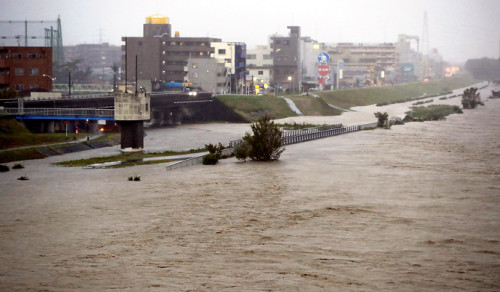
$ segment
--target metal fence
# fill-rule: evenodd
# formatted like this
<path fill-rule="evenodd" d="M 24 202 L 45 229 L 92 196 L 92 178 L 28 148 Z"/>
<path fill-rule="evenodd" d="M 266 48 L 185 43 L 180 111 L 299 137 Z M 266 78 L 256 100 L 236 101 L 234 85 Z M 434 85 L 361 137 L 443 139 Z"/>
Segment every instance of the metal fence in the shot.
<path fill-rule="evenodd" d="M 299 130 L 285 131 L 282 135 L 283 146 L 298 143 L 329 137 L 358 131 L 368 128 L 373 128 L 377 126 L 377 123 L 368 123 L 370 124 L 356 125 L 352 126 L 344 127 L 340 124 L 328 127 L 322 126 L 318 127 Z M 240 139 L 238 140 L 234 140 L 229 142 L 229 148 L 233 148 L 243 140 Z"/>
<path fill-rule="evenodd" d="M 77 116 L 98 117 L 107 118 L 114 117 L 114 109 L 104 109 L 82 108 L 6 108 L 3 110 L 3 114 L 12 115 L 25 115 L 38 116 Z M 0 115 L 2 112 L 0 110 Z"/>

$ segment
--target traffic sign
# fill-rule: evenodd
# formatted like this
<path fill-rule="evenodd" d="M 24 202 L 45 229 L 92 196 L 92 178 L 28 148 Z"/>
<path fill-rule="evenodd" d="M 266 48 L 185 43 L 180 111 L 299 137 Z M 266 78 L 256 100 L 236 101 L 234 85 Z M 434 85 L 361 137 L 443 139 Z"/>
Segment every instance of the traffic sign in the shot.
<path fill-rule="evenodd" d="M 324 65 L 329 64 L 330 58 L 330 57 L 327 53 L 323 52 L 318 55 L 318 60 L 319 64 Z"/>
<path fill-rule="evenodd" d="M 318 65 L 318 73 L 322 76 L 326 76 L 328 75 L 330 70 L 330 66 L 328 65 Z"/>

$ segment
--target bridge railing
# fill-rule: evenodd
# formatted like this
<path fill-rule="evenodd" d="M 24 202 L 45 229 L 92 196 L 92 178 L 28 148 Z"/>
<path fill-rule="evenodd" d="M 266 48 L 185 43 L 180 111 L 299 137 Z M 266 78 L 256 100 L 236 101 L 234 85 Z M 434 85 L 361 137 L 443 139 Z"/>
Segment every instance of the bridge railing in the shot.
<path fill-rule="evenodd" d="M 101 117 L 105 118 L 114 117 L 114 109 L 105 109 L 83 108 L 19 108 L 4 108 L 4 114 L 11 115 L 15 115 L 48 116 L 82 116 L 97 117 Z"/>
<path fill-rule="evenodd" d="M 71 87 L 71 91 L 74 92 L 108 92 L 108 93 L 113 91 L 113 85 L 105 84 L 72 84 Z M 69 92 L 69 88 L 68 84 L 53 84 L 53 91 L 58 92 Z"/>

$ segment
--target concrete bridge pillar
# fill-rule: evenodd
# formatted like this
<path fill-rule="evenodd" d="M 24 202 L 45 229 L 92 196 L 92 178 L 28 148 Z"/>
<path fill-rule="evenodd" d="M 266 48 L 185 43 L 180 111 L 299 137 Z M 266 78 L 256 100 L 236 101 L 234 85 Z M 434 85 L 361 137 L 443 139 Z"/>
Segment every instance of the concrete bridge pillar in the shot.
<path fill-rule="evenodd" d="M 160 126 L 164 124 L 164 113 L 160 111 L 156 110 L 152 112 L 152 116 L 151 123 L 153 126 Z"/>
<path fill-rule="evenodd" d="M 118 123 L 121 128 L 121 149 L 129 148 L 136 149 L 140 149 L 144 148 L 144 125 L 143 121 L 119 121 Z"/>
<path fill-rule="evenodd" d="M 47 121 L 46 122 L 46 132 L 49 133 L 53 133 L 55 132 L 54 128 L 55 124 L 55 121 L 51 120 Z"/>
<path fill-rule="evenodd" d="M 180 110 L 181 109 L 175 109 L 172 113 L 171 119 L 172 117 L 172 123 L 176 125 L 180 125 L 181 123 L 182 118 L 182 114 Z"/>
<path fill-rule="evenodd" d="M 98 133 L 98 121 L 94 120 L 90 120 L 89 122 L 88 120 L 88 129 L 89 133 L 96 134 L 94 133 Z"/>

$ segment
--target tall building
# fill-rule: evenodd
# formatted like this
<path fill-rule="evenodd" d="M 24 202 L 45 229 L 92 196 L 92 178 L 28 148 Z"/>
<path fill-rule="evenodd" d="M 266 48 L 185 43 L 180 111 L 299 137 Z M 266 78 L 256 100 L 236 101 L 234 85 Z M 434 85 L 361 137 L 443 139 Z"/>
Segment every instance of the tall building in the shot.
<path fill-rule="evenodd" d="M 302 70 L 301 49 L 301 31 L 299 26 L 288 26 L 289 32 L 289 36 L 281 36 L 275 35 L 270 37 L 270 46 L 272 51 L 273 65 L 272 79 L 275 86 L 284 90 L 289 90 L 297 93 L 301 87 Z"/>
<path fill-rule="evenodd" d="M 126 44 L 122 47 L 125 53 L 124 57 L 126 80 L 129 84 L 138 80 L 146 80 L 151 81 L 156 84 L 171 82 L 189 82 L 187 74 L 187 65 L 189 57 L 209 58 L 214 49 L 209 45 L 213 42 L 220 42 L 221 40 L 216 38 L 200 37 L 181 37 L 177 31 L 172 36 L 171 26 L 167 17 L 158 14 L 146 18 L 146 22 L 143 27 L 143 37 L 121 37 Z"/>
<path fill-rule="evenodd" d="M 35 90 L 46 91 L 51 91 L 53 82 L 52 77 L 52 47 L 0 47 L 0 91 L 9 88 L 19 91 Z"/>

